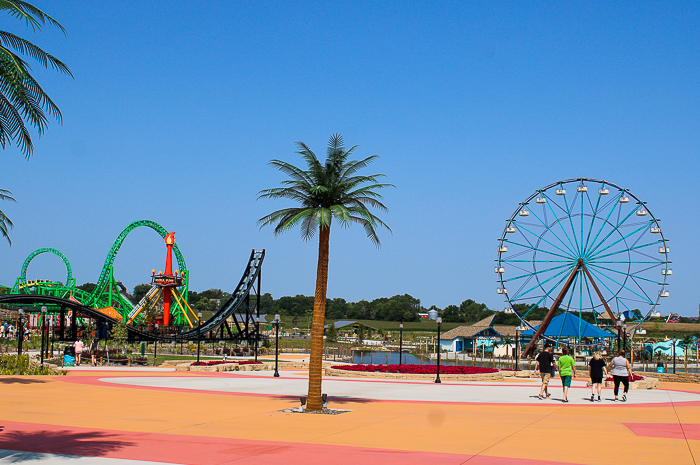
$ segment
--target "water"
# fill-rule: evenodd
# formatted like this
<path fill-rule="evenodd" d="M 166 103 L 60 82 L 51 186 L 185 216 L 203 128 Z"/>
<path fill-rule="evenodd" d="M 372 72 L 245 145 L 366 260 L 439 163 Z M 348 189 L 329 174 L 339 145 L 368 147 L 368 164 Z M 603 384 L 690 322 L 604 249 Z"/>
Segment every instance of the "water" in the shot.
<path fill-rule="evenodd" d="M 415 356 L 411 353 L 403 352 L 401 358 L 401 362 L 399 362 L 399 352 L 375 351 L 353 351 L 353 364 L 363 364 L 386 365 L 388 355 L 388 364 L 393 365 L 397 364 L 436 365 L 437 359 L 432 360 L 424 356 L 421 363 L 421 356 Z M 476 362 L 470 357 L 465 360 L 459 360 L 458 365 L 465 365 L 485 367 L 494 367 L 494 363 L 487 359 L 481 360 L 477 358 Z M 513 368 L 515 362 L 511 361 L 500 361 L 496 360 L 495 365 L 496 368 Z M 455 359 L 448 360 L 443 357 L 441 359 L 441 365 L 455 365 Z M 520 368 L 524 370 L 525 364 L 521 362 Z"/>

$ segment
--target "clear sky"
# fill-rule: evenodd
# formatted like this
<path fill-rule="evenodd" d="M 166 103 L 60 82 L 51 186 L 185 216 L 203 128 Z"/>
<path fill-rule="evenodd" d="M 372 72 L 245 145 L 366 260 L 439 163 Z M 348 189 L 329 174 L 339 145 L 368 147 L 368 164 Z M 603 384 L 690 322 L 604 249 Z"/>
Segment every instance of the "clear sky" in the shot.
<path fill-rule="evenodd" d="M 257 219 L 287 203 L 256 200 L 258 190 L 277 186 L 284 177 L 266 164 L 273 157 L 299 164 L 294 141 L 304 141 L 322 156 L 329 136 L 339 131 L 360 157 L 376 154 L 382 157 L 366 172 L 381 173 L 397 188 L 386 192 L 386 221 L 394 232 L 379 231 L 383 246 L 377 250 L 358 227 L 332 230 L 328 295 L 353 301 L 407 293 L 442 308 L 470 298 L 500 310 L 503 306 L 493 270 L 497 241 L 508 217 L 535 189 L 561 179 L 580 177 L 606 179 L 632 190 L 659 219 L 670 246 L 674 275 L 661 311 L 697 316 L 698 261 L 700 174 L 698 164 L 700 89 L 700 5 L 696 2 L 409 2 L 133 2 L 53 2 L 38 0 L 34 3 L 61 21 L 69 36 L 48 28 L 36 35 L 6 16 L 1 27 L 20 33 L 68 63 L 76 79 L 37 69 L 37 77 L 64 113 L 63 126 L 53 122 L 28 162 L 14 145 L 2 152 L 6 174 L 0 187 L 11 190 L 18 202 L 0 206 L 15 223 L 12 247 L 0 242 L 0 283 L 12 286 L 28 253 L 40 247 L 56 247 L 69 257 L 78 283 L 96 281 L 113 240 L 131 220 L 151 219 L 174 231 L 191 273 L 191 290 L 218 288 L 233 291 L 252 248 L 267 250 L 262 286 L 275 297 L 314 293 L 317 243 L 303 243 L 297 230 L 275 239 L 271 229 L 258 230 Z M 164 268 L 165 244 L 155 232 L 141 228 L 130 235 L 115 262 L 116 277 L 130 287 L 149 280 L 150 270 Z M 66 280 L 59 258 L 44 254 L 30 264 L 28 278 Z"/>

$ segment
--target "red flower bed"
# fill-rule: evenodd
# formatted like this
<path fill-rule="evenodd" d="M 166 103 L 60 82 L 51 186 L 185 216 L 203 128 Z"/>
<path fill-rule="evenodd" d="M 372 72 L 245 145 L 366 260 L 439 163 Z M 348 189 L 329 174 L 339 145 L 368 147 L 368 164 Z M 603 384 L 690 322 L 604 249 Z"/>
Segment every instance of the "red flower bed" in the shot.
<path fill-rule="evenodd" d="M 408 374 L 437 374 L 437 365 L 432 365 L 401 364 L 403 365 L 340 365 L 332 366 L 333 369 L 338 369 L 350 371 L 367 372 L 401 373 Z M 481 367 L 467 366 L 459 366 L 443 365 L 440 369 L 440 374 L 473 374 L 494 373 L 499 371 L 497 369 Z"/>
<path fill-rule="evenodd" d="M 263 364 L 259 361 L 201 361 L 199 362 L 195 362 L 190 365 L 193 366 L 212 366 L 222 364 L 232 363 L 236 363 L 240 365 L 251 364 Z"/>
<path fill-rule="evenodd" d="M 630 381 L 639 381 L 644 379 L 644 377 L 637 375 L 632 375 L 634 376 L 630 377 Z M 610 376 L 606 378 L 605 381 L 612 381 L 614 380 L 612 376 Z"/>

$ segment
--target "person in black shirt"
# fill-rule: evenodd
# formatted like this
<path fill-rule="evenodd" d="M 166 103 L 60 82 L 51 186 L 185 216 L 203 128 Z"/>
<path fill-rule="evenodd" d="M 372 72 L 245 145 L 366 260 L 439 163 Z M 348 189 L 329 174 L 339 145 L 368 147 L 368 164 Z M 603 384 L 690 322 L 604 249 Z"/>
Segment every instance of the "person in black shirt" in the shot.
<path fill-rule="evenodd" d="M 606 363 L 599 352 L 596 352 L 589 362 L 589 373 L 591 380 L 591 386 L 592 390 L 591 399 L 592 403 L 594 400 L 596 388 L 597 388 L 598 396 L 597 400 L 601 402 L 601 396 L 603 377 L 607 376 Z"/>
<path fill-rule="evenodd" d="M 541 393 L 537 396 L 540 400 L 543 399 L 543 395 L 549 399 L 550 395 L 547 390 L 548 384 L 552 375 L 552 369 L 554 358 L 551 352 L 551 345 L 545 345 L 544 349 L 536 358 L 535 375 L 539 371 L 542 381 Z"/>

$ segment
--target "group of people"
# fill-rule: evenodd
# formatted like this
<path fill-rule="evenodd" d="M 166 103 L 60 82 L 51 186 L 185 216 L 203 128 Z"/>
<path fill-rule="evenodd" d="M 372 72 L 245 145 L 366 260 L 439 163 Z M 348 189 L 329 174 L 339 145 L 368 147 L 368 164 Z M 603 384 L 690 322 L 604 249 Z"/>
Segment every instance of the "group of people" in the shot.
<path fill-rule="evenodd" d="M 591 394 L 590 401 L 594 403 L 597 390 L 597 402 L 601 401 L 603 379 L 612 374 L 614 384 L 614 401 L 618 400 L 620 383 L 625 387 L 621 400 L 626 402 L 630 379 L 634 376 L 633 368 L 625 357 L 625 351 L 621 350 L 611 361 L 609 366 L 598 351 L 596 352 L 589 362 L 589 374 L 591 381 Z M 542 381 L 541 391 L 538 396 L 540 400 L 552 397 L 548 390 L 548 386 L 551 378 L 559 371 L 563 388 L 563 402 L 569 402 L 568 393 L 572 380 L 576 375 L 576 367 L 574 358 L 570 355 L 567 347 L 562 347 L 562 354 L 556 361 L 553 354 L 551 345 L 545 345 L 544 349 L 536 358 L 535 374 L 540 373 Z"/>
<path fill-rule="evenodd" d="M 75 360 L 76 366 L 79 366 L 81 363 L 82 354 L 86 346 L 79 336 L 73 345 L 75 353 Z M 93 339 L 89 347 L 89 353 L 91 357 L 91 366 L 97 366 L 96 354 L 98 346 L 98 339 Z"/>

